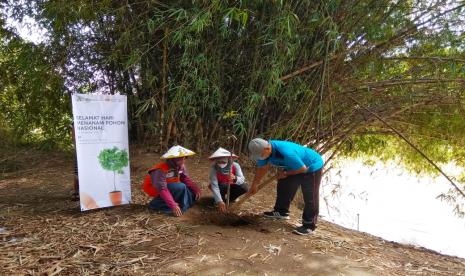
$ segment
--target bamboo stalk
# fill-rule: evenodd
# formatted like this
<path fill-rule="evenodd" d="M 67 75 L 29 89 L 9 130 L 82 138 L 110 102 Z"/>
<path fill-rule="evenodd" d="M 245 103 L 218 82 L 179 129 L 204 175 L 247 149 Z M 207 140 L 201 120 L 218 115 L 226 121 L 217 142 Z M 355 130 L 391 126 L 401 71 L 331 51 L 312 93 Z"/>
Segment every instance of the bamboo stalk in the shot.
<path fill-rule="evenodd" d="M 163 58 L 162 71 L 162 75 L 161 100 L 160 107 L 159 130 L 159 144 L 160 148 L 164 148 L 164 141 L 165 119 L 165 110 L 167 94 L 167 78 L 168 56 L 168 52 L 167 38 L 168 30 L 169 29 L 165 28 L 165 37 L 163 43 Z M 167 134 L 167 138 L 168 136 L 170 134 Z"/>
<path fill-rule="evenodd" d="M 385 57 L 381 59 L 384 60 L 424 60 L 438 62 L 447 62 L 451 61 L 454 62 L 458 62 L 465 63 L 465 59 L 452 58 L 438 57 L 418 57 L 414 56 L 410 57 L 405 56 L 402 56 L 398 57 Z"/>
<path fill-rule="evenodd" d="M 371 114 L 379 120 L 398 135 L 401 138 L 415 150 L 424 158 L 449 181 L 452 186 L 465 198 L 465 194 L 451 178 L 445 174 L 445 172 L 434 162 L 422 151 L 417 147 L 408 139 L 401 133 L 377 114 L 373 112 L 352 97 L 348 95 L 346 96 L 362 108 Z"/>
<path fill-rule="evenodd" d="M 293 77 L 309 70 L 322 64 L 323 64 L 323 60 L 321 60 L 316 62 L 315 62 L 305 66 L 291 73 L 281 77 L 280 78 L 281 81 L 285 81 Z"/>
<path fill-rule="evenodd" d="M 238 209 L 240 205 L 241 205 L 249 199 L 254 195 L 257 193 L 248 193 L 244 195 L 241 198 L 233 204 L 231 205 L 230 210 L 234 210 Z M 261 183 L 257 186 L 257 192 L 260 191 L 260 190 L 276 180 L 276 178 L 275 176 L 271 176 L 271 177 Z"/>
<path fill-rule="evenodd" d="M 376 45 L 369 45 L 365 47 L 368 52 L 362 55 L 370 54 L 372 52 L 380 49 L 386 45 L 388 45 L 404 37 L 410 33 L 418 31 L 420 27 L 430 23 L 431 21 L 463 7 L 465 4 L 461 4 L 445 11 L 422 22 L 418 24 L 401 31 L 397 34 L 389 39 L 375 44 Z M 280 77 L 280 81 L 286 81 L 291 78 L 298 75 L 303 73 L 319 65 L 323 64 L 324 60 L 319 61 L 315 62 L 300 68 L 284 76 Z M 340 56 L 346 56 L 351 53 L 356 51 L 361 52 L 356 49 L 352 49 L 342 53 L 336 56 L 331 57 L 329 60 L 331 60 Z"/>

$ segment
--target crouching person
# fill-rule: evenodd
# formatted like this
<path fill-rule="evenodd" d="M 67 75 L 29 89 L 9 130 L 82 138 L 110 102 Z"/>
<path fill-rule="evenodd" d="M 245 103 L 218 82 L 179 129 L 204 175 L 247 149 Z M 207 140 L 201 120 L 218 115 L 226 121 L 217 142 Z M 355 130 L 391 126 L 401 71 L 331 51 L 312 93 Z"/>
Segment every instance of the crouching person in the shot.
<path fill-rule="evenodd" d="M 173 146 L 161 157 L 162 161 L 149 169 L 143 184 L 143 189 L 149 196 L 153 197 L 149 204 L 149 209 L 160 211 L 176 216 L 180 216 L 195 204 L 193 203 L 200 198 L 201 189 L 191 180 L 186 171 L 184 163 L 186 157 L 194 155 L 195 153 L 180 146 Z"/>
<path fill-rule="evenodd" d="M 222 148 L 218 148 L 209 158 L 212 162 L 209 178 L 210 178 L 210 188 L 213 193 L 214 199 L 218 207 L 219 211 L 224 212 L 226 211 L 227 191 L 230 185 L 230 195 L 229 202 L 232 203 L 240 196 L 248 192 L 248 187 L 245 182 L 245 178 L 238 162 L 233 160 L 238 158 L 237 156 Z"/>

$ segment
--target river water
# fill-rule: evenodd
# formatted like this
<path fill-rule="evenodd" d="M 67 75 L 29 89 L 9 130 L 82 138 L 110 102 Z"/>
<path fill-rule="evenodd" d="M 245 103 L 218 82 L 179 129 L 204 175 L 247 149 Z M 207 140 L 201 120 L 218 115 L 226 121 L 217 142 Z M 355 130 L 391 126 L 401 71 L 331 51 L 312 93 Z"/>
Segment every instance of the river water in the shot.
<path fill-rule="evenodd" d="M 452 187 L 444 177 L 421 177 L 413 175 L 393 163 L 389 164 L 377 163 L 372 166 L 367 166 L 360 160 L 345 160 L 337 167 L 329 172 L 323 179 L 320 196 L 320 214 L 325 220 L 330 221 L 345 227 L 369 233 L 387 240 L 428 248 L 443 254 L 457 256 L 465 258 L 465 218 L 460 218 L 454 215 L 452 205 L 435 197 L 448 190 Z"/>

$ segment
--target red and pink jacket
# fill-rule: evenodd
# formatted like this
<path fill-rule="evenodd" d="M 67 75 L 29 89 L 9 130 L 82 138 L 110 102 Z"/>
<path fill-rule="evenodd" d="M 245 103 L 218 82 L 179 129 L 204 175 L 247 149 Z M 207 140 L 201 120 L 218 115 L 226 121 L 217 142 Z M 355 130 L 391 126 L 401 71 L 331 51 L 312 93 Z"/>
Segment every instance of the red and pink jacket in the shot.
<path fill-rule="evenodd" d="M 160 196 L 172 210 L 174 208 L 179 205 L 176 202 L 173 198 L 167 187 L 171 183 L 184 183 L 195 195 L 200 194 L 200 189 L 191 179 L 187 174 L 185 167 L 184 165 L 179 169 L 178 173 L 165 162 L 160 163 L 155 165 L 149 169 L 147 174 L 142 185 L 143 191 L 148 195 L 152 197 Z"/>

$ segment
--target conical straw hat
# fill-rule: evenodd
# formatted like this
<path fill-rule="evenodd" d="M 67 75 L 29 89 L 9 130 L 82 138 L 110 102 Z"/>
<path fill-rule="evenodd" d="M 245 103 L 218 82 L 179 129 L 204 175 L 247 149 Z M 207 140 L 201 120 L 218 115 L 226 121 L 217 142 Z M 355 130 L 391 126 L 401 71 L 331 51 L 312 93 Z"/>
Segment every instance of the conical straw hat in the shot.
<path fill-rule="evenodd" d="M 170 148 L 166 153 L 161 156 L 161 159 L 169 159 L 174 158 L 185 157 L 195 155 L 195 152 L 192 151 L 181 146 L 177 145 Z"/>
<path fill-rule="evenodd" d="M 208 158 L 211 159 L 225 157 L 231 157 L 231 152 L 225 149 L 220 147 Z M 232 154 L 233 159 L 234 158 L 237 158 L 238 156 L 234 154 Z"/>

